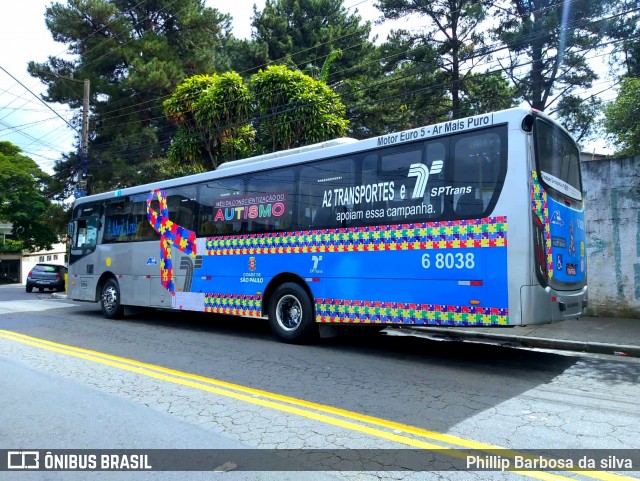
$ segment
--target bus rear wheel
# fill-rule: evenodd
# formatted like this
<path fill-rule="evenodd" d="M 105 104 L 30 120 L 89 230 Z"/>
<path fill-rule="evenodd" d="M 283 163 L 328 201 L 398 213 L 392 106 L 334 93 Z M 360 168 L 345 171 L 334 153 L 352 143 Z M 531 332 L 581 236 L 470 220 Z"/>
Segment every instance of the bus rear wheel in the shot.
<path fill-rule="evenodd" d="M 124 311 L 124 306 L 121 305 L 121 300 L 118 282 L 114 279 L 108 279 L 103 285 L 100 298 L 101 309 L 104 316 L 109 319 L 118 319 L 123 317 Z"/>
<path fill-rule="evenodd" d="M 281 340 L 285 342 L 300 344 L 310 342 L 318 337 L 318 327 L 313 318 L 313 306 L 308 294 L 298 283 L 285 283 L 278 287 L 274 293 L 269 304 L 268 317 L 270 326 L 275 335 Z"/>

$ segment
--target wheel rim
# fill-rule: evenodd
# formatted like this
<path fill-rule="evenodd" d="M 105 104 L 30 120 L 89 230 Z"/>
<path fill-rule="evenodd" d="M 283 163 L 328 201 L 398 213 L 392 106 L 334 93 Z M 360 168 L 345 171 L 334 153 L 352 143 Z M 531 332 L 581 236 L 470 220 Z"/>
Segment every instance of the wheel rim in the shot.
<path fill-rule="evenodd" d="M 109 285 L 103 290 L 102 299 L 102 303 L 105 310 L 109 312 L 113 312 L 117 309 L 118 305 L 118 294 L 117 290 L 113 285 Z"/>
<path fill-rule="evenodd" d="M 292 331 L 298 328 L 302 321 L 303 313 L 302 306 L 298 298 L 292 295 L 286 295 L 280 298 L 276 306 L 276 320 L 281 328 L 287 331 Z"/>

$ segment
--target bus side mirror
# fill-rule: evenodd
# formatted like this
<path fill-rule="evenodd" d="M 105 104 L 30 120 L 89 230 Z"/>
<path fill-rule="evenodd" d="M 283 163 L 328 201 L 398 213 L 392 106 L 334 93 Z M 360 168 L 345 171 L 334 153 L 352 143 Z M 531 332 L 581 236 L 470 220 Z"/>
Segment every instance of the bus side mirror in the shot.
<path fill-rule="evenodd" d="M 74 222 L 72 221 L 70 222 L 69 222 L 67 227 L 68 235 L 71 237 L 73 237 L 74 226 Z"/>

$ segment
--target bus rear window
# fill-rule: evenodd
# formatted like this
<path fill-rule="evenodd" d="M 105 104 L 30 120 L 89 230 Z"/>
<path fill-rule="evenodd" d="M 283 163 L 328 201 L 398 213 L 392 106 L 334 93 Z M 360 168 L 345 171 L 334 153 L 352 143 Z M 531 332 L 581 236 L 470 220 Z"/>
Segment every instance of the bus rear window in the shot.
<path fill-rule="evenodd" d="M 542 119 L 537 118 L 535 131 L 537 164 L 542 179 L 546 186 L 562 194 L 577 200 L 582 200 L 580 175 L 579 152 L 575 143 L 559 128 L 550 124 Z"/>

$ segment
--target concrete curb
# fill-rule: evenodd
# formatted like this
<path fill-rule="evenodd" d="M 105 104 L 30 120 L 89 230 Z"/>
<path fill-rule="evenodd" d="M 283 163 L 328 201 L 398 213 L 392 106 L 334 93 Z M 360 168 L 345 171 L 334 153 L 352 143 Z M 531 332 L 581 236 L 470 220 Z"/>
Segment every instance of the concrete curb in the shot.
<path fill-rule="evenodd" d="M 640 357 L 640 346 L 636 345 L 629 345 L 560 339 L 556 339 L 482 332 L 465 331 L 442 328 L 418 327 L 412 327 L 408 330 L 432 334 L 437 334 L 444 338 L 454 340 L 467 340 L 490 341 L 503 343 L 515 344 L 526 347 L 532 347 L 570 351 L 623 356 L 636 357 Z"/>

